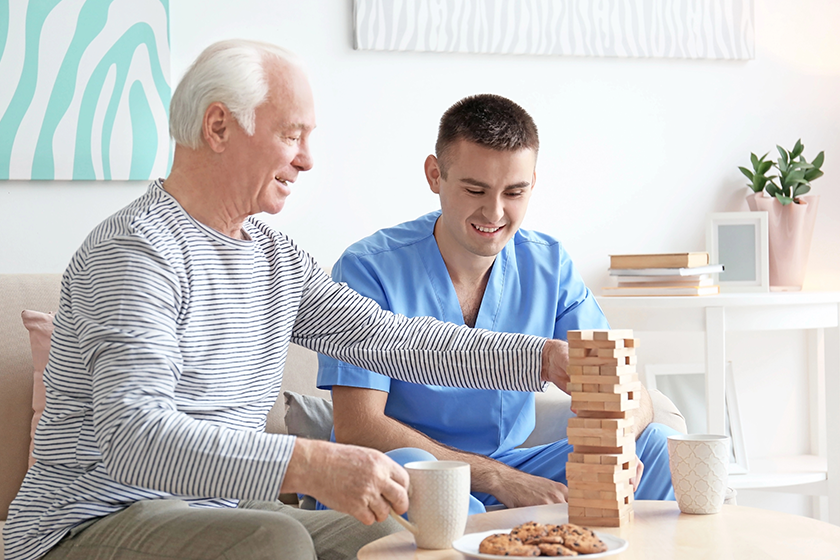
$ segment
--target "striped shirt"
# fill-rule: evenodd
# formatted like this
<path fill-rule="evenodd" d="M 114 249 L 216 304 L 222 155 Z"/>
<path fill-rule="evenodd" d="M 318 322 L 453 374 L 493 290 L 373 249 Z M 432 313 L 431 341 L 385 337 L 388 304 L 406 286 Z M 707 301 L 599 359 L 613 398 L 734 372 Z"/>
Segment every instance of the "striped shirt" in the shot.
<path fill-rule="evenodd" d="M 251 217 L 242 225 L 247 240 L 234 240 L 192 219 L 157 181 L 138 200 L 97 226 L 74 256 L 62 278 L 61 295 L 45 378 L 47 402 L 35 436 L 35 465 L 30 469 L 10 510 L 4 532 L 6 560 L 30 560 L 42 556 L 79 523 L 116 512 L 137 501 L 178 497 L 197 507 L 235 507 L 240 499 L 272 500 L 277 498 L 296 438 L 264 432 L 266 418 L 279 393 L 289 342 L 401 380 L 426 384 L 530 391 L 541 390 L 540 369 L 543 338 L 490 332 L 440 322 L 428 317 L 410 319 L 386 311 L 342 284 L 333 283 L 312 258 L 288 238 Z"/>

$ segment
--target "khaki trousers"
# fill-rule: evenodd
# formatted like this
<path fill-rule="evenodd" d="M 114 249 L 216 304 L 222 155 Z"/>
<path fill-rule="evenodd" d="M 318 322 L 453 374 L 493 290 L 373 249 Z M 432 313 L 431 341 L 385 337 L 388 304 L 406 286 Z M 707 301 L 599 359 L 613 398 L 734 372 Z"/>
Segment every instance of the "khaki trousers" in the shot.
<path fill-rule="evenodd" d="M 301 510 L 276 502 L 243 501 L 237 509 L 191 508 L 182 500 L 139 501 L 126 509 L 76 528 L 45 556 L 42 560 L 149 560 L 153 559 L 184 560 L 306 560 L 310 559 L 339 560 L 355 558 L 358 550 L 367 543 L 400 530 L 400 526 L 390 518 L 384 522 L 366 526 L 351 516 L 333 511 L 317 511 Z"/>

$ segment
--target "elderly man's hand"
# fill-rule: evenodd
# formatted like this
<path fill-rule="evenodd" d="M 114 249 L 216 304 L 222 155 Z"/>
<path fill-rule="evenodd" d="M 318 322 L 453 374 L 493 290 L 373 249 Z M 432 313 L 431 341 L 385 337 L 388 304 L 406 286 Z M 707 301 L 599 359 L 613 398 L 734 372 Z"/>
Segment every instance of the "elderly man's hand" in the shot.
<path fill-rule="evenodd" d="M 552 382 L 565 392 L 569 380 L 569 376 L 566 371 L 569 363 L 569 350 L 568 343 L 564 341 L 555 339 L 548 339 L 543 349 L 541 376 L 543 381 Z"/>
<path fill-rule="evenodd" d="M 363 447 L 297 438 L 294 451 L 281 487 L 281 493 L 295 492 L 310 495 L 331 509 L 352 515 L 366 525 L 386 520 L 392 507 L 399 515 L 408 510 L 408 497 L 407 490 L 409 479 L 407 472 L 394 461 L 379 451 Z"/>

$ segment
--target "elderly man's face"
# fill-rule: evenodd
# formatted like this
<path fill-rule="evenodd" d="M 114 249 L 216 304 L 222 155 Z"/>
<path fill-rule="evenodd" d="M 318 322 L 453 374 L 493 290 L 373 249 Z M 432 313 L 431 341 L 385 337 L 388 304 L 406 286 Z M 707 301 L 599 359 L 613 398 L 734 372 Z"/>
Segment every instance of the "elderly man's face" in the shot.
<path fill-rule="evenodd" d="M 248 136 L 240 128 L 234 133 L 237 137 L 231 145 L 236 168 L 243 181 L 239 182 L 240 200 L 246 201 L 248 213 L 266 212 L 274 214 L 282 210 L 287 196 L 291 193 L 290 184 L 294 182 L 300 172 L 311 169 L 313 163 L 309 146 L 309 136 L 315 125 L 314 105 L 310 85 L 302 71 L 290 64 L 269 64 L 266 69 L 269 80 L 269 95 L 267 100 L 256 109 L 256 127 L 253 136 Z"/>

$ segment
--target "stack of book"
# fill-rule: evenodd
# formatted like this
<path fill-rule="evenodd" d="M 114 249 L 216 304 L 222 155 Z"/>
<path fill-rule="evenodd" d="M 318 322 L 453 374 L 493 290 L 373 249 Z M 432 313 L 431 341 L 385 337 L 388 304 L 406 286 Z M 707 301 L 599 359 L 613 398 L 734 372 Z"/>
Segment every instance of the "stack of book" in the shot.
<path fill-rule="evenodd" d="M 709 264 L 709 255 L 705 252 L 624 255 L 610 255 L 610 275 L 617 278 L 617 287 L 603 287 L 603 296 L 671 296 L 714 295 L 719 293 L 719 286 L 715 284 L 714 275 L 724 271 L 723 264 Z"/>

